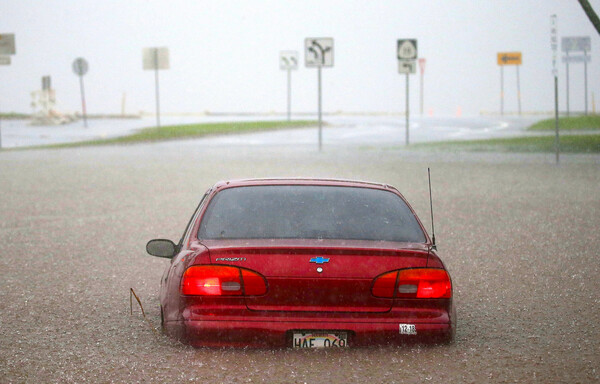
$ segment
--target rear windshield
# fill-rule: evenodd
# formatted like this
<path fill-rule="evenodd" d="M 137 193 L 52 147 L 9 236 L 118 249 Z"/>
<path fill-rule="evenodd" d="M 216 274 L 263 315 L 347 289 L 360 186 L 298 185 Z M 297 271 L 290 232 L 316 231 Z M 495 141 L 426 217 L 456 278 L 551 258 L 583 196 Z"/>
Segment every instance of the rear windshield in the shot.
<path fill-rule="evenodd" d="M 424 234 L 412 212 L 400 197 L 388 191 L 358 187 L 278 185 L 279 186 L 254 186 L 230 188 L 217 193 L 211 201 L 202 219 L 198 235 L 199 239 L 333 239 L 389 241 L 422 243 L 426 241 Z"/>

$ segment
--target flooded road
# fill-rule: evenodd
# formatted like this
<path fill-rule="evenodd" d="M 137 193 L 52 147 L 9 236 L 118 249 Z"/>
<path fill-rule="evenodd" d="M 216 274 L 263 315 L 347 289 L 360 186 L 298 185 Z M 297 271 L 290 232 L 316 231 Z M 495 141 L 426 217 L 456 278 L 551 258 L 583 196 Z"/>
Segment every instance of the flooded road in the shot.
<path fill-rule="evenodd" d="M 600 298 L 600 264 L 598 260 L 600 216 L 600 159 L 596 156 L 563 156 L 564 165 L 554 166 L 551 155 L 473 154 L 437 154 L 337 146 L 320 152 L 308 147 L 207 145 L 203 140 L 178 143 L 55 150 L 0 152 L 0 382 L 118 382 L 331 383 L 368 382 L 375 383 L 600 382 Z M 130 287 L 140 296 L 149 321 L 156 327 L 160 323 L 158 303 L 159 280 L 169 261 L 145 254 L 146 240 L 159 237 L 177 240 L 203 192 L 217 180 L 252 177 L 291 176 L 351 178 L 389 183 L 404 193 L 426 225 L 430 229 L 426 167 L 431 166 L 438 250 L 452 275 L 458 312 L 457 342 L 446 346 L 413 345 L 325 351 L 192 349 L 153 332 L 136 305 L 130 316 Z"/>
<path fill-rule="evenodd" d="M 43 145 L 101 139 L 129 135 L 144 128 L 156 126 L 154 117 L 146 117 L 138 119 L 90 119 L 86 129 L 81 121 L 61 126 L 31 126 L 28 120 L 6 120 L 1 122 L 2 148 L 8 148 Z M 448 140 L 460 140 L 529 135 L 524 129 L 545 116 L 512 116 L 430 117 L 412 117 L 409 126 L 409 143 Z M 400 146 L 405 145 L 406 129 L 404 116 L 382 115 L 329 115 L 324 117 L 323 142 L 325 146 L 374 145 Z M 316 145 L 318 141 L 317 128 L 301 128 L 288 130 L 252 133 L 241 135 L 213 136 L 202 139 L 209 145 L 245 146 L 252 145 Z M 283 120 L 283 116 L 272 115 L 216 115 L 196 116 L 192 115 L 166 116 L 162 118 L 162 126 L 230 121 L 256 121 Z M 305 120 L 316 120 L 315 116 L 305 115 L 294 118 Z"/>

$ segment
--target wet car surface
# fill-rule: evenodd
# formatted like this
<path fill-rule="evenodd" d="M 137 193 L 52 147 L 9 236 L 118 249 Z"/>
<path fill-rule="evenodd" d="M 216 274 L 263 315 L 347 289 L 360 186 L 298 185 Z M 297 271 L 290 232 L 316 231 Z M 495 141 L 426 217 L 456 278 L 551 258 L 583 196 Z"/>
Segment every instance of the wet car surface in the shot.
<path fill-rule="evenodd" d="M 450 342 L 454 336 L 455 324 L 451 279 L 420 221 L 397 189 L 386 184 L 330 179 L 281 178 L 226 181 L 217 183 L 206 192 L 178 244 L 163 238 L 148 242 L 146 249 L 151 255 L 172 259 L 161 280 L 161 326 L 170 336 L 195 346 L 263 346 L 302 348 L 324 348 L 406 343 L 413 340 Z"/>
<path fill-rule="evenodd" d="M 554 166 L 552 157 L 507 154 L 487 155 L 484 161 L 479 155 L 411 154 L 398 150 L 340 150 L 319 152 L 291 147 L 225 150 L 187 143 L 187 151 L 169 150 L 174 144 L 0 153 L 2 168 L 0 175 L 0 288 L 0 376 L 4 382 L 138 382 L 324 382 L 340 383 L 347 382 L 594 382 L 599 380 L 600 313 L 598 309 L 599 269 L 597 254 L 600 242 L 595 230 L 600 226 L 600 171 L 598 157 L 561 157 L 561 166 Z M 217 179 L 276 176 L 336 177 L 382 181 L 397 186 L 429 228 L 426 168 L 431 166 L 438 247 L 453 278 L 459 323 L 455 343 L 450 345 L 355 348 L 341 350 L 241 349 L 195 349 L 153 332 L 136 305 L 131 316 L 129 289 L 133 287 L 142 301 L 148 320 L 157 328 L 160 323 L 158 284 L 168 261 L 149 257 L 141 245 L 153 237 L 178 238 L 183 230 L 183 222 L 204 191 Z"/>

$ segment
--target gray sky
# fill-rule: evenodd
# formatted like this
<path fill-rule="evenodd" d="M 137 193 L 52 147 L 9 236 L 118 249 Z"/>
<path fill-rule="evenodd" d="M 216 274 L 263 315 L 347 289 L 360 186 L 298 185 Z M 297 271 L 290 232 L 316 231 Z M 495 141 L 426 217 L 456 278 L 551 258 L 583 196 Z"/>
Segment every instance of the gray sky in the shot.
<path fill-rule="evenodd" d="M 588 65 L 589 101 L 591 111 L 591 92 L 596 94 L 596 110 L 600 112 L 600 39 L 576 0 L 525 0 L 347 1 L 311 0 L 290 1 L 76 0 L 1 0 L 0 5 L 0 33 L 15 33 L 17 50 L 10 66 L 0 66 L 0 111 L 30 112 L 31 92 L 40 88 L 42 75 L 51 75 L 61 111 L 78 111 L 80 107 L 79 83 L 70 66 L 76 57 L 86 57 L 91 68 L 84 78 L 89 113 L 120 113 L 122 93 L 127 93 L 127 112 L 154 111 L 154 73 L 142 70 L 142 47 L 169 46 L 171 69 L 160 72 L 162 112 L 286 111 L 286 74 L 279 69 L 278 57 L 281 50 L 299 50 L 302 65 L 293 75 L 293 111 L 315 111 L 317 99 L 317 70 L 304 67 L 303 38 L 325 36 L 335 38 L 335 67 L 323 70 L 323 106 L 325 111 L 353 111 L 404 112 L 405 77 L 397 73 L 396 40 L 402 38 L 418 38 L 419 56 L 427 59 L 425 74 L 425 111 L 432 110 L 435 116 L 455 115 L 459 106 L 465 116 L 499 109 L 500 70 L 496 63 L 496 52 L 523 51 L 523 64 L 520 69 L 522 102 L 524 111 L 549 111 L 553 109 L 553 82 L 551 74 L 550 15 L 557 14 L 559 36 L 592 36 L 592 62 Z M 571 65 L 571 110 L 584 110 L 583 63 Z M 515 67 L 505 67 L 505 111 L 517 111 Z M 411 113 L 417 113 L 419 108 L 419 75 L 411 75 Z M 560 106 L 565 109 L 565 66 L 559 63 Z M 590 0 L 594 9 L 600 12 L 600 0 Z"/>

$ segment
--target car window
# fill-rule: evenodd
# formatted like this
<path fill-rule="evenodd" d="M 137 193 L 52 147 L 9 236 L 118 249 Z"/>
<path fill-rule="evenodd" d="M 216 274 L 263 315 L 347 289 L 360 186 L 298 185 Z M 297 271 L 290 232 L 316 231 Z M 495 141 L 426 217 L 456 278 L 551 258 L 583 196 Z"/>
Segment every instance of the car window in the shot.
<path fill-rule="evenodd" d="M 230 188 L 217 193 L 211 201 L 202 219 L 198 235 L 199 239 L 217 239 L 300 238 L 372 240 L 408 242 L 426 242 L 425 236 L 413 213 L 399 196 L 391 192 L 368 188 L 329 186 L 257 186 Z"/>

